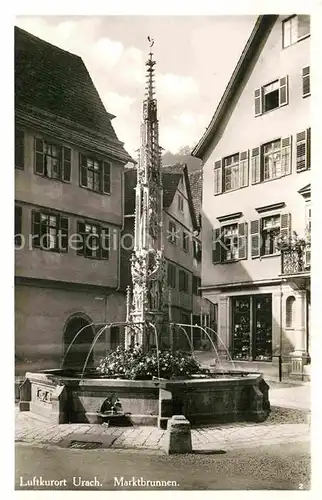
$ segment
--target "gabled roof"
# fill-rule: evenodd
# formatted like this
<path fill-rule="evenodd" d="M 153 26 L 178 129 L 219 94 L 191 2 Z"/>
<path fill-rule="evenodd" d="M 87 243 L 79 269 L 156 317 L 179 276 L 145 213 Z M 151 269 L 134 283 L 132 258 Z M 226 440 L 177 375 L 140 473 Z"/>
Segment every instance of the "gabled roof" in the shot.
<path fill-rule="evenodd" d="M 177 165 L 170 166 L 172 165 L 162 167 L 162 172 L 163 194 L 163 208 L 169 208 L 172 203 L 174 196 L 181 178 L 184 172 L 184 165 Z"/>
<path fill-rule="evenodd" d="M 15 26 L 15 103 L 16 109 L 28 109 L 33 108 L 54 115 L 56 119 L 66 120 L 84 127 L 90 131 L 101 134 L 116 147 L 123 158 L 127 157 L 130 162 L 130 157 L 117 137 L 111 122 L 115 116 L 107 112 L 103 104 L 84 63 L 80 57 L 59 48 Z"/>
<path fill-rule="evenodd" d="M 257 53 L 261 43 L 269 33 L 278 18 L 278 15 L 262 15 L 257 18 L 255 25 L 226 88 L 217 108 L 205 132 L 191 153 L 192 156 L 203 159 L 211 143 L 214 139 L 223 119 L 228 113 L 231 105 L 238 91 L 240 85 L 249 67 Z"/>
<path fill-rule="evenodd" d="M 162 167 L 163 200 L 163 208 L 166 209 L 170 207 L 182 176 L 184 176 L 187 192 L 188 201 L 192 222 L 193 228 L 198 229 L 197 221 L 193 203 L 187 167 L 186 165 L 178 165 L 166 166 Z M 133 169 L 126 169 L 124 173 L 124 215 L 133 215 L 135 210 L 135 193 L 134 188 L 136 187 L 137 179 L 137 172 L 135 168 Z"/>
<path fill-rule="evenodd" d="M 189 173 L 189 181 L 191 188 L 192 199 L 197 220 L 200 223 L 201 212 L 202 208 L 202 191 L 203 173 L 202 169 Z"/>

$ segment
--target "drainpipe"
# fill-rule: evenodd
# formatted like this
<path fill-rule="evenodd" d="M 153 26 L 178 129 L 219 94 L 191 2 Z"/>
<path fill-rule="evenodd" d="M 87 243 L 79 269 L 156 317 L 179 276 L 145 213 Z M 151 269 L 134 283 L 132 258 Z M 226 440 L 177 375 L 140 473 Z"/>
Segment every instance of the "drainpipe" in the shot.
<path fill-rule="evenodd" d="M 123 165 L 123 170 L 121 174 L 121 226 L 119 230 L 118 247 L 118 261 L 117 265 L 118 269 L 118 283 L 116 289 L 113 291 L 116 293 L 120 291 L 121 283 L 121 236 L 124 229 L 124 184 L 125 186 L 124 177 L 125 173 L 124 171 L 124 167 Z M 106 295 L 105 314 L 105 322 L 107 322 L 107 297 Z M 106 337 L 108 334 L 106 331 Z M 106 338 L 106 344 L 107 342 L 107 337 Z M 109 295 L 114 292 L 111 292 Z"/>
<path fill-rule="evenodd" d="M 174 326 L 172 323 L 172 294 L 170 286 L 169 285 L 168 292 L 168 312 L 169 316 L 170 336 L 170 345 L 171 353 L 174 354 L 174 334 L 173 330 Z"/>
<path fill-rule="evenodd" d="M 124 173 L 125 175 L 124 169 L 121 176 L 121 227 L 119 232 L 118 251 L 118 284 L 115 290 L 115 292 L 116 292 L 120 291 L 121 281 L 121 234 L 124 229 Z"/>

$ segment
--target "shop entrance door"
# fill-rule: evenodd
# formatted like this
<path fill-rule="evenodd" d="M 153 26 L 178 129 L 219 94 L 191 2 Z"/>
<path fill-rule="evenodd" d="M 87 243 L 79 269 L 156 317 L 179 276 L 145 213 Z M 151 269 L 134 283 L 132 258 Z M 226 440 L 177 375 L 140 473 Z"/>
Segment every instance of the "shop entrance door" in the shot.
<path fill-rule="evenodd" d="M 241 360 L 272 361 L 272 296 L 269 294 L 261 294 L 259 295 L 234 297 L 231 302 L 232 312 L 232 358 L 235 360 Z"/>

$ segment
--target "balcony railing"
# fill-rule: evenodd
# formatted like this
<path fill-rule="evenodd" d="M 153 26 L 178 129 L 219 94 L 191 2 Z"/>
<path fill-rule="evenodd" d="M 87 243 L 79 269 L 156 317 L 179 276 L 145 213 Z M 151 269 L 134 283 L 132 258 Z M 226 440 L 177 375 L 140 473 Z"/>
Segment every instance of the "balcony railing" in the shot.
<path fill-rule="evenodd" d="M 297 274 L 299 273 L 310 272 L 311 262 L 311 249 L 310 245 L 306 245 L 304 249 L 302 248 L 287 248 L 281 250 L 281 273 L 284 275 Z"/>

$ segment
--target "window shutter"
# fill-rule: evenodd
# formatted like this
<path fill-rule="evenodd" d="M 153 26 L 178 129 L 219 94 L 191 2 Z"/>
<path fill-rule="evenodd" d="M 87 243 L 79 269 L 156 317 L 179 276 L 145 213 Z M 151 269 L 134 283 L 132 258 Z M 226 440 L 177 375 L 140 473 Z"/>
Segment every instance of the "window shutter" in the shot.
<path fill-rule="evenodd" d="M 63 147 L 63 165 L 62 180 L 65 182 L 70 182 L 71 178 L 71 149 L 67 147 Z"/>
<path fill-rule="evenodd" d="M 24 132 L 15 128 L 15 167 L 20 169 L 24 169 Z"/>
<path fill-rule="evenodd" d="M 260 173 L 260 148 L 258 147 L 253 149 L 252 150 L 251 166 L 252 174 L 252 181 L 251 179 L 252 184 L 255 184 L 260 183 L 261 178 Z"/>
<path fill-rule="evenodd" d="M 311 248 L 312 247 L 308 246 L 305 248 L 304 255 L 304 265 L 306 269 L 310 268 L 311 264 Z"/>
<path fill-rule="evenodd" d="M 175 290 L 176 286 L 176 267 L 175 265 L 171 265 L 172 273 L 172 281 L 173 287 Z"/>
<path fill-rule="evenodd" d="M 33 247 L 39 247 L 40 245 L 40 236 L 41 238 L 40 229 L 40 212 L 33 210 L 32 211 L 32 237 Z"/>
<path fill-rule="evenodd" d="M 279 80 L 280 87 L 279 88 L 279 106 L 287 105 L 288 103 L 288 76 L 285 76 Z"/>
<path fill-rule="evenodd" d="M 182 291 L 182 270 L 179 270 L 179 291 Z"/>
<path fill-rule="evenodd" d="M 103 188 L 103 193 L 110 194 L 111 190 L 111 164 L 107 162 L 103 162 L 103 184 L 102 182 Z"/>
<path fill-rule="evenodd" d="M 288 136 L 290 137 L 284 138 L 282 139 L 281 144 L 281 176 L 287 175 L 291 173 L 292 157 L 292 136 Z"/>
<path fill-rule="evenodd" d="M 22 242 L 22 235 L 21 237 L 22 229 L 22 207 L 20 206 L 15 205 L 15 223 L 14 236 L 14 240 L 15 246 L 20 246 Z"/>
<path fill-rule="evenodd" d="M 283 213 L 285 214 L 281 214 L 280 223 L 280 235 L 283 242 L 288 241 L 290 240 L 291 236 L 291 214 L 289 213 Z"/>
<path fill-rule="evenodd" d="M 259 88 L 254 91 L 254 102 L 255 112 L 255 116 L 258 116 L 262 114 L 262 90 L 263 89 Z"/>
<path fill-rule="evenodd" d="M 110 253 L 110 233 L 109 228 L 106 227 L 102 229 L 101 236 L 102 252 L 101 250 L 102 259 L 109 259 Z"/>
<path fill-rule="evenodd" d="M 260 221 L 259 219 L 257 220 L 251 221 L 250 225 L 251 243 L 251 258 L 255 258 L 260 256 Z"/>
<path fill-rule="evenodd" d="M 302 73 L 302 85 L 303 97 L 309 95 L 310 95 L 310 66 L 303 68 Z"/>
<path fill-rule="evenodd" d="M 307 130 L 302 132 L 301 132 L 296 135 L 296 168 L 297 172 L 299 172 L 307 169 L 308 167 L 308 161 L 307 163 L 308 157 L 308 146 L 307 148 L 308 141 L 308 137 Z"/>
<path fill-rule="evenodd" d="M 35 172 L 38 174 L 44 175 L 44 161 L 43 144 L 43 140 L 38 138 L 35 138 Z"/>
<path fill-rule="evenodd" d="M 78 221 L 77 224 L 77 234 L 81 236 L 81 239 L 78 235 L 77 242 L 77 255 L 84 255 L 85 253 L 84 243 L 85 241 L 85 223 L 80 221 Z"/>
<path fill-rule="evenodd" d="M 87 160 L 85 155 L 80 154 L 79 160 L 80 162 L 80 185 L 83 187 L 87 187 L 88 183 L 87 182 Z"/>
<path fill-rule="evenodd" d="M 217 264 L 221 262 L 222 245 L 221 244 L 221 230 L 222 229 L 218 228 L 213 230 L 212 251 L 212 260 L 213 264 Z"/>
<path fill-rule="evenodd" d="M 214 169 L 214 194 L 217 195 L 222 193 L 222 183 L 223 185 L 222 178 L 222 160 L 219 160 L 215 162 Z"/>
<path fill-rule="evenodd" d="M 238 225 L 238 259 L 247 259 L 247 223 L 241 223 L 239 224 Z"/>
<path fill-rule="evenodd" d="M 240 187 L 244 187 L 248 186 L 249 182 L 249 154 L 248 150 L 241 153 L 240 154 Z"/>
<path fill-rule="evenodd" d="M 306 132 L 307 140 L 307 169 L 310 169 L 311 167 L 311 128 L 308 128 Z"/>
<path fill-rule="evenodd" d="M 68 252 L 68 247 L 69 227 L 69 219 L 66 217 L 61 216 L 60 219 L 60 225 L 61 237 L 60 242 L 61 246 L 60 251 L 67 252 Z"/>

